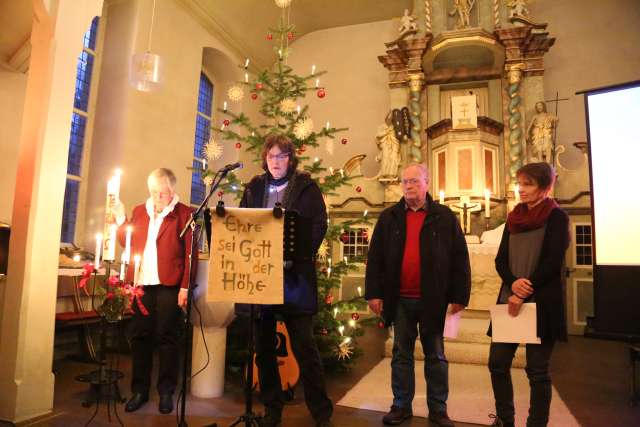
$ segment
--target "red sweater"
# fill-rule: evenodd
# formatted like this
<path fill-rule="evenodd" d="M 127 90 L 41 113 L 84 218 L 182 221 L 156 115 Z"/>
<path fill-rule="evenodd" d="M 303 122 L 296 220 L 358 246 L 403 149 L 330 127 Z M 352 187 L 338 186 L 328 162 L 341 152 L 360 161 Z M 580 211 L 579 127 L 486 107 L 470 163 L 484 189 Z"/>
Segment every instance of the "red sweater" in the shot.
<path fill-rule="evenodd" d="M 406 237 L 402 265 L 400 285 L 400 296 L 407 298 L 420 298 L 421 294 L 420 283 L 421 283 L 420 248 L 420 232 L 427 214 L 424 209 L 416 211 L 407 208 L 406 215 Z"/>

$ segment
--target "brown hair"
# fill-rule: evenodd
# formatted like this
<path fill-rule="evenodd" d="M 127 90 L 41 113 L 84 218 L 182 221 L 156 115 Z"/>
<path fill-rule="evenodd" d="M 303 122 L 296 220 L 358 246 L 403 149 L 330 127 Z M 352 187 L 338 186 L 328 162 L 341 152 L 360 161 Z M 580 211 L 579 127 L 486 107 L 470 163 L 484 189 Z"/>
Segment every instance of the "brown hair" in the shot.
<path fill-rule="evenodd" d="M 523 176 L 532 180 L 542 189 L 549 189 L 554 184 L 556 175 L 554 168 L 545 162 L 538 162 L 536 163 L 530 163 L 523 166 L 516 172 L 516 177 Z"/>
<path fill-rule="evenodd" d="M 296 148 L 292 141 L 287 136 L 279 134 L 271 134 L 266 137 L 261 154 L 262 162 L 262 168 L 268 173 L 267 156 L 268 152 L 274 147 L 276 146 L 284 153 L 289 154 L 289 160 L 288 164 L 287 175 L 293 172 L 297 167 L 298 163 L 298 158 L 296 154 Z"/>

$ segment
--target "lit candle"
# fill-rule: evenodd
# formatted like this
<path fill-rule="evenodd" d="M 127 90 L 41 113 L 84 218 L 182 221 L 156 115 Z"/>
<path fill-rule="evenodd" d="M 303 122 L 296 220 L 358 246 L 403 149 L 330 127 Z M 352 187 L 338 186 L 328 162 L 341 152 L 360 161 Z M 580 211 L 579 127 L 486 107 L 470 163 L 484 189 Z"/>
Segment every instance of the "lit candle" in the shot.
<path fill-rule="evenodd" d="M 330 128 L 330 123 L 328 120 L 326 123 L 326 130 L 329 130 Z"/>
<path fill-rule="evenodd" d="M 311 75 L 314 75 L 315 74 L 316 66 L 314 63 L 311 68 Z"/>
<path fill-rule="evenodd" d="M 363 215 L 365 218 L 368 214 L 368 210 L 365 210 L 363 214 Z"/>
<path fill-rule="evenodd" d="M 126 252 L 123 252 L 121 258 L 120 271 L 120 275 L 119 277 L 121 281 L 124 281 L 125 276 L 126 258 Z"/>
<path fill-rule="evenodd" d="M 333 167 L 329 167 L 329 171 L 332 176 L 334 173 Z"/>
<path fill-rule="evenodd" d="M 444 205 L 445 201 L 445 192 L 444 190 L 440 190 L 439 193 L 439 203 Z"/>
<path fill-rule="evenodd" d="M 201 159 L 202 165 L 203 172 L 205 169 L 206 171 L 207 166 L 205 157 Z"/>
<path fill-rule="evenodd" d="M 348 323 L 351 328 L 355 328 L 356 326 L 356 321 L 354 319 L 350 319 Z"/>
<path fill-rule="evenodd" d="M 314 159 L 314 163 L 315 161 L 317 163 L 319 160 L 318 156 L 317 158 L 316 156 Z"/>
<path fill-rule="evenodd" d="M 344 176 L 344 171 L 341 167 L 340 171 L 341 177 L 344 178 L 345 174 Z"/>
<path fill-rule="evenodd" d="M 336 318 L 338 313 L 338 309 L 337 307 L 333 309 L 334 313 L 334 318 Z"/>
<path fill-rule="evenodd" d="M 227 101 L 224 101 L 223 105 L 223 109 L 225 113 L 227 110 Z"/>
<path fill-rule="evenodd" d="M 515 202 L 516 204 L 520 203 L 519 186 L 517 183 L 514 188 L 514 192 Z"/>
<path fill-rule="evenodd" d="M 338 328 L 338 330 L 341 336 L 343 336 L 344 330 L 345 329 L 344 325 L 340 325 Z"/>
<path fill-rule="evenodd" d="M 102 240 L 103 238 L 102 234 L 97 234 L 96 237 L 96 244 L 95 255 L 94 266 L 96 270 L 99 269 L 100 265 L 100 261 L 102 246 Z"/>
<path fill-rule="evenodd" d="M 316 79 L 315 84 L 315 88 L 319 88 L 320 79 Z"/>
<path fill-rule="evenodd" d="M 330 277 L 331 275 L 332 268 L 330 267 L 328 267 L 327 270 L 327 277 Z"/>
<path fill-rule="evenodd" d="M 348 263 L 348 259 L 345 255 L 343 258 L 344 263 Z"/>
<path fill-rule="evenodd" d="M 296 110 L 298 115 L 300 114 L 301 110 L 301 106 L 299 105 L 297 105 Z"/>
<path fill-rule="evenodd" d="M 490 216 L 490 191 L 487 189 L 484 190 L 485 206 L 485 218 L 489 218 Z"/>
<path fill-rule="evenodd" d="M 79 254 L 75 254 L 73 257 L 73 261 L 76 263 L 78 263 L 79 262 L 81 258 Z"/>
<path fill-rule="evenodd" d="M 245 81 L 247 84 L 249 80 L 249 76 L 248 73 L 245 73 L 244 75 Z"/>
<path fill-rule="evenodd" d="M 126 239 L 125 250 L 123 254 L 123 262 L 127 263 L 127 265 L 130 261 L 131 245 L 131 240 L 132 228 L 131 226 L 127 226 L 126 231 Z"/>
<path fill-rule="evenodd" d="M 362 296 L 362 290 L 361 286 L 358 286 L 357 289 L 358 295 L 361 296 Z"/>
<path fill-rule="evenodd" d="M 280 59 L 282 59 L 282 50 L 280 49 L 278 49 L 278 54 Z"/>
<path fill-rule="evenodd" d="M 245 67 L 245 69 L 248 68 L 250 61 L 248 57 L 245 61 L 244 69 Z"/>
<path fill-rule="evenodd" d="M 139 276 L 140 262 L 141 258 L 140 255 L 135 255 L 134 258 L 134 285 L 137 285 L 139 282 Z"/>

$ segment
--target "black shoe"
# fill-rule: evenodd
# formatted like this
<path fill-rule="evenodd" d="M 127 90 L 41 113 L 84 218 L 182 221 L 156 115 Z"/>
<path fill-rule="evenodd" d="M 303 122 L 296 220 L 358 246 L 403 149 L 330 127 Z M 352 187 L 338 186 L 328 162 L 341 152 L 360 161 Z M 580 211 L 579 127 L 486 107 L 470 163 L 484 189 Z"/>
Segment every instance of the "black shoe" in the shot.
<path fill-rule="evenodd" d="M 137 410 L 142 406 L 148 401 L 148 394 L 145 394 L 137 392 L 133 394 L 133 395 L 125 405 L 125 412 L 133 412 Z"/>
<path fill-rule="evenodd" d="M 161 394 L 160 397 L 158 408 L 159 412 L 163 414 L 168 414 L 172 412 L 173 410 L 173 398 L 171 394 Z"/>
<path fill-rule="evenodd" d="M 411 408 L 402 408 L 395 406 L 391 406 L 391 410 L 383 417 L 383 423 L 387 425 L 396 425 L 400 424 L 413 416 Z"/>
<path fill-rule="evenodd" d="M 259 423 L 261 427 L 276 427 L 280 426 L 281 422 L 281 413 L 279 412 L 267 410 L 265 414 Z"/>
<path fill-rule="evenodd" d="M 442 411 L 440 412 L 429 412 L 428 419 L 440 427 L 456 427 L 452 421 L 448 416 L 446 411 Z"/>
<path fill-rule="evenodd" d="M 500 427 L 513 427 L 516 425 L 513 423 L 507 423 L 503 421 L 498 416 L 493 414 L 489 414 L 489 418 L 494 420 L 494 421 L 491 425 L 491 426 Z"/>

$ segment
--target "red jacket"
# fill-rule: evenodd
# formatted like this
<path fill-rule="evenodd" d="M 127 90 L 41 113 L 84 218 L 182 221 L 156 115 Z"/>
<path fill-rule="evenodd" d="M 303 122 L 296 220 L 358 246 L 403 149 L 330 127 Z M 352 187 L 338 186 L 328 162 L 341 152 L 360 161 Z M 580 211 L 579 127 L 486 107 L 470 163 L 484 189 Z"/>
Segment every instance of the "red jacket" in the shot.
<path fill-rule="evenodd" d="M 178 285 L 186 289 L 189 283 L 188 274 L 188 259 L 193 231 L 189 230 L 182 240 L 178 237 L 190 217 L 192 209 L 181 203 L 177 203 L 174 209 L 163 219 L 156 242 L 157 246 L 158 273 L 161 284 L 167 286 L 174 286 Z M 146 243 L 150 219 L 144 203 L 134 208 L 131 218 L 123 223 L 118 229 L 117 236 L 121 245 L 125 246 L 126 230 L 127 225 L 132 225 L 131 248 L 131 263 L 133 267 L 133 259 L 136 254 L 142 256 Z M 192 260 L 192 277 L 195 277 L 198 256 L 197 247 Z M 133 281 L 134 268 L 128 268 L 126 278 L 129 282 Z"/>

